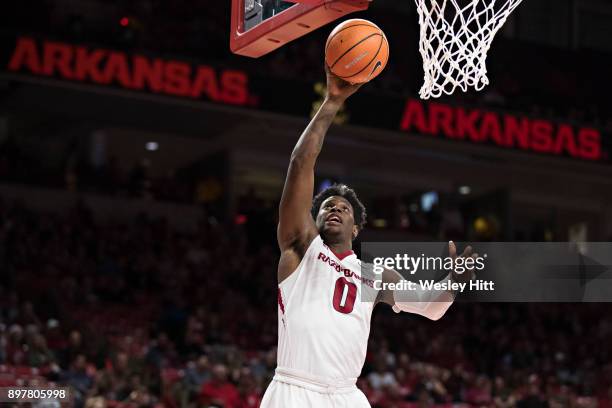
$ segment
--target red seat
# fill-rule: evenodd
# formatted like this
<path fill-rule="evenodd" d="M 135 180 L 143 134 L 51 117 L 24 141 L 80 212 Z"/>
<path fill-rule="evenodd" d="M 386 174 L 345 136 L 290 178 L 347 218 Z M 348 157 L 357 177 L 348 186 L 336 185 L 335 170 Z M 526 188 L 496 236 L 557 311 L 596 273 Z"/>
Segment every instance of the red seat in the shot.
<path fill-rule="evenodd" d="M 14 366 L 13 369 L 13 373 L 18 376 L 21 377 L 29 377 L 37 374 L 39 370 L 38 369 L 34 367 L 24 366 Z"/>
<path fill-rule="evenodd" d="M 183 377 L 184 373 L 185 372 L 181 369 L 170 368 L 167 368 L 163 369 L 161 374 L 163 382 L 167 385 L 172 384 L 178 381 Z"/>
<path fill-rule="evenodd" d="M 4 387 L 16 385 L 17 380 L 15 375 L 11 373 L 1 373 L 0 376 L 0 387 Z"/>

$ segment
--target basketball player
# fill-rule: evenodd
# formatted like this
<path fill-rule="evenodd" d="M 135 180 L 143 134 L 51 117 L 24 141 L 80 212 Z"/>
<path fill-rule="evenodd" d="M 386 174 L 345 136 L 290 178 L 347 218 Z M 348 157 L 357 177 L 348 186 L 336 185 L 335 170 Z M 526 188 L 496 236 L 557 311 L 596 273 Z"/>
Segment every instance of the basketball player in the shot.
<path fill-rule="evenodd" d="M 278 267 L 278 293 L 279 321 L 277 369 L 261 403 L 261 408 L 364 408 L 370 406 L 365 396 L 355 385 L 365 360 L 372 310 L 378 301 L 390 304 L 396 312 L 403 311 L 417 313 L 435 320 L 443 315 L 454 299 L 451 292 L 378 291 L 362 282 L 361 262 L 351 250 L 353 241 L 365 224 L 366 211 L 353 190 L 344 185 L 335 185 L 322 192 L 312 202 L 314 185 L 314 167 L 328 129 L 340 107 L 348 97 L 358 90 L 359 85 L 352 85 L 336 77 L 327 70 L 327 96 L 321 107 L 299 139 L 292 153 L 281 201 L 277 236 L 281 254 Z M 384 270 L 383 282 L 397 282 L 402 278 L 396 271 Z M 450 256 L 456 256 L 456 247 L 449 243 Z M 359 301 L 360 295 L 364 298 L 377 299 L 376 303 Z M 470 256 L 469 249 L 461 256 Z"/>

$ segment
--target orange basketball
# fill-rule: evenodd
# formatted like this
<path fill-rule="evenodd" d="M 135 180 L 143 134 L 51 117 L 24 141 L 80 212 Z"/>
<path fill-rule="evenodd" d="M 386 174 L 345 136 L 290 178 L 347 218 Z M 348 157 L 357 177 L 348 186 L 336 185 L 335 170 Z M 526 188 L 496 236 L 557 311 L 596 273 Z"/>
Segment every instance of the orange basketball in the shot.
<path fill-rule="evenodd" d="M 350 19 L 340 24 L 331 32 L 326 43 L 325 60 L 332 73 L 341 78 L 351 83 L 364 83 L 376 77 L 383 70 L 387 63 L 389 54 L 389 45 L 386 37 L 380 28 L 370 21 L 359 19 Z"/>

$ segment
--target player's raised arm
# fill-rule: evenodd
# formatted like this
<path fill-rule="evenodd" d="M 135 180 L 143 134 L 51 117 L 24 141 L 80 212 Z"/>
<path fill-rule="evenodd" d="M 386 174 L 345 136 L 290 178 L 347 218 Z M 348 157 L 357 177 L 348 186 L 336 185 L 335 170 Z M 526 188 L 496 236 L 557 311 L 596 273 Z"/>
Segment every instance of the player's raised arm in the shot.
<path fill-rule="evenodd" d="M 320 108 L 300 137 L 292 153 L 285 183 L 280 203 L 277 237 L 281 253 L 278 275 L 280 282 L 295 269 L 307 247 L 317 234 L 317 229 L 310 213 L 314 187 L 314 167 L 318 156 L 321 150 L 325 135 L 338 111 L 346 99 L 358 89 L 360 85 L 352 85 L 336 77 L 327 70 L 327 95 Z"/>

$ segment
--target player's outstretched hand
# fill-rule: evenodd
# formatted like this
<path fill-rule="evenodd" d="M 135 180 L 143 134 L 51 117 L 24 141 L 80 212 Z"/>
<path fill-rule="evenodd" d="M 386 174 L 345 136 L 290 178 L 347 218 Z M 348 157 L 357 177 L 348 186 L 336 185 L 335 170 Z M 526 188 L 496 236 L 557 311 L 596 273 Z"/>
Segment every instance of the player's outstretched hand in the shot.
<path fill-rule="evenodd" d="M 465 270 L 462 274 L 453 271 L 452 279 L 457 282 L 467 282 L 471 280 L 475 275 L 473 268 L 469 270 Z M 463 252 L 459 257 L 468 258 L 472 258 L 476 259 L 479 255 L 473 251 L 472 247 L 468 245 Z M 453 241 L 449 241 L 449 255 L 454 261 L 457 257 L 457 249 L 455 244 Z"/>
<path fill-rule="evenodd" d="M 327 65 L 325 65 L 325 69 L 327 77 L 327 98 L 334 101 L 343 102 L 350 96 L 358 90 L 363 84 L 352 84 L 348 82 L 343 80 L 332 73 L 329 69 Z"/>

